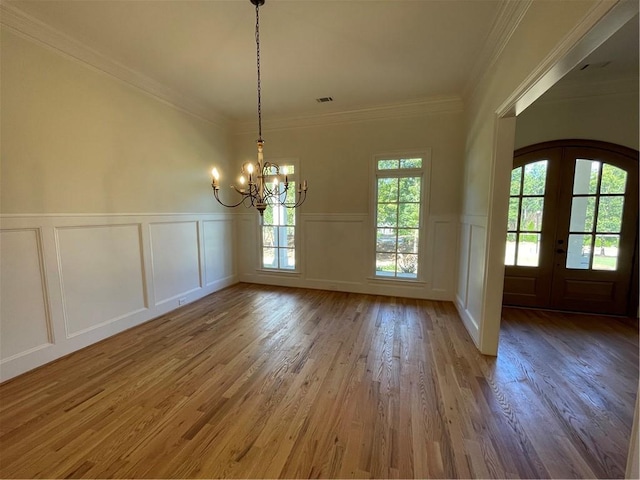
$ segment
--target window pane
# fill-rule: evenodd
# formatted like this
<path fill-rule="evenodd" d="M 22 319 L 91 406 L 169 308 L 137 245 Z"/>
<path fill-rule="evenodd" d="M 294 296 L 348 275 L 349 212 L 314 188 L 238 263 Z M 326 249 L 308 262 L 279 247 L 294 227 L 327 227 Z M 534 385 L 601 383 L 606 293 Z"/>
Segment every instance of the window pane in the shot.
<path fill-rule="evenodd" d="M 602 170 L 602 176 L 600 192 L 607 194 L 613 194 L 617 193 L 621 194 L 625 193 L 626 189 L 627 172 L 619 168 L 609 164 L 604 164 Z"/>
<path fill-rule="evenodd" d="M 410 204 L 399 204 L 399 213 L 398 226 L 403 227 L 408 227 L 419 228 L 419 204 L 412 203 Z"/>
<path fill-rule="evenodd" d="M 568 240 L 567 251 L 566 268 L 573 269 L 589 269 L 591 253 L 591 245 L 592 237 L 591 235 L 577 234 L 570 234 Z"/>
<path fill-rule="evenodd" d="M 377 165 L 379 170 L 398 169 L 399 167 L 399 161 L 397 160 L 378 160 Z"/>
<path fill-rule="evenodd" d="M 409 253 L 418 254 L 418 239 L 419 237 L 417 229 L 399 229 L 398 232 L 398 253 Z"/>
<path fill-rule="evenodd" d="M 376 247 L 376 252 L 396 252 L 396 230 L 387 228 L 377 228 Z"/>
<path fill-rule="evenodd" d="M 286 246 L 292 249 L 295 248 L 295 227 L 283 227 L 281 228 L 286 228 Z"/>
<path fill-rule="evenodd" d="M 600 167 L 600 162 L 592 160 L 581 159 L 577 159 L 575 164 L 573 194 L 596 194 L 597 190 L 597 183 Z"/>
<path fill-rule="evenodd" d="M 570 225 L 570 232 L 591 232 L 593 228 L 594 213 L 595 207 L 595 197 L 589 196 L 591 197 L 573 197 L 572 202 Z"/>
<path fill-rule="evenodd" d="M 263 268 L 277 268 L 276 248 L 263 248 Z"/>
<path fill-rule="evenodd" d="M 378 181 L 377 200 L 379 203 L 388 202 L 398 202 L 398 178 L 379 178 Z"/>
<path fill-rule="evenodd" d="M 398 204 L 378 204 L 377 219 L 377 227 L 397 227 Z"/>
<path fill-rule="evenodd" d="M 508 223 L 508 230 L 517 230 L 517 222 L 519 213 L 520 197 L 512 197 L 509 202 Z"/>
<path fill-rule="evenodd" d="M 520 219 L 520 225 L 519 227 L 520 231 L 540 231 L 542 226 L 543 206 L 544 197 L 532 197 L 526 198 L 522 198 L 522 205 Z"/>
<path fill-rule="evenodd" d="M 619 233 L 621 228 L 624 200 L 624 196 L 612 196 L 610 197 L 600 197 L 597 221 L 597 232 L 602 233 Z"/>
<path fill-rule="evenodd" d="M 278 248 L 279 262 L 279 269 L 295 269 L 295 250 L 291 248 Z"/>
<path fill-rule="evenodd" d="M 525 166 L 523 186 L 523 195 L 544 195 L 545 191 L 547 166 L 548 162 L 547 160 L 542 160 Z"/>
<path fill-rule="evenodd" d="M 391 276 L 395 276 L 396 266 L 395 260 L 396 256 L 395 254 L 385 253 L 376 253 L 376 274 L 379 275 Z"/>
<path fill-rule="evenodd" d="M 522 172 L 522 167 L 519 167 L 512 170 L 511 178 L 510 195 L 519 195 L 520 193 L 521 178 Z"/>
<path fill-rule="evenodd" d="M 402 202 L 420 202 L 420 189 L 421 177 L 405 177 L 399 179 L 399 200 Z"/>
<path fill-rule="evenodd" d="M 540 234 L 534 233 L 529 233 L 527 234 L 520 234 L 518 243 L 517 264 L 519 266 L 532 266 L 537 267 L 539 262 L 540 240 Z"/>
<path fill-rule="evenodd" d="M 619 235 L 600 235 L 595 237 L 595 245 L 593 263 L 592 269 L 596 270 L 617 270 L 617 264 L 619 244 Z"/>
<path fill-rule="evenodd" d="M 405 278 L 417 278 L 418 266 L 418 256 L 414 254 L 399 254 L 397 261 L 397 269 L 398 277 Z"/>
<path fill-rule="evenodd" d="M 273 211 L 272 207 L 267 207 L 264 212 L 263 215 L 263 225 L 273 225 Z"/>
<path fill-rule="evenodd" d="M 410 159 L 401 159 L 400 162 L 400 168 L 421 168 L 422 166 L 422 158 L 412 158 Z"/>
<path fill-rule="evenodd" d="M 515 265 L 516 240 L 517 233 L 507 233 L 507 237 L 505 253 L 505 265 Z"/>
<path fill-rule="evenodd" d="M 263 234 L 263 246 L 270 247 L 277 246 L 275 232 L 276 234 L 276 227 L 267 226 L 263 226 L 262 230 Z"/>

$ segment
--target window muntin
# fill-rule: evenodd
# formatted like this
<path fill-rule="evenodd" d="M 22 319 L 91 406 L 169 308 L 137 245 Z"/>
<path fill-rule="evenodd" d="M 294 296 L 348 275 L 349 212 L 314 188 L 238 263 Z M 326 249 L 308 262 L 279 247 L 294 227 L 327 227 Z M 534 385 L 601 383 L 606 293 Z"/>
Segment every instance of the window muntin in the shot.
<path fill-rule="evenodd" d="M 289 208 L 279 204 L 268 204 L 262 219 L 261 234 L 261 264 L 262 268 L 273 270 L 293 271 L 296 267 L 296 213 L 297 209 Z M 286 174 L 290 183 L 285 203 L 292 206 L 295 202 L 295 189 L 297 174 L 297 170 L 293 164 L 281 164 L 281 172 Z M 267 178 L 267 187 L 272 190 L 277 188 L 275 180 Z M 282 184 L 278 188 L 283 189 Z"/>
<path fill-rule="evenodd" d="M 417 279 L 419 272 L 420 227 L 422 222 L 423 175 L 424 157 L 409 157 L 376 159 L 375 212 L 376 239 L 375 244 L 375 276 L 381 278 Z"/>

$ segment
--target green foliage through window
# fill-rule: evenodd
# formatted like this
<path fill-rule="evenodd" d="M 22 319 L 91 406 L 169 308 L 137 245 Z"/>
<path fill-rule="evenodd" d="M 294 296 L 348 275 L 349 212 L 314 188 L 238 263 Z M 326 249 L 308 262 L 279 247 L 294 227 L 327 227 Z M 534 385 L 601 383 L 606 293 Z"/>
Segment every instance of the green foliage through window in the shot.
<path fill-rule="evenodd" d="M 418 275 L 419 240 L 421 219 L 422 185 L 423 158 L 379 159 L 376 164 L 377 169 L 376 190 L 376 276 L 415 279 Z"/>

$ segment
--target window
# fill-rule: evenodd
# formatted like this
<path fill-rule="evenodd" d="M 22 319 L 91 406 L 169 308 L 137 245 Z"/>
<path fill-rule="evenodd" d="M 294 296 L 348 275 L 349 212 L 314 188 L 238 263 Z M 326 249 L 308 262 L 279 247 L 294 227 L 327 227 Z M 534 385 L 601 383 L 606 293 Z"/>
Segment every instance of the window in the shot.
<path fill-rule="evenodd" d="M 539 267 L 540 247 L 544 206 L 548 160 L 542 160 L 513 169 L 511 176 L 507 240 L 505 254 L 505 265 L 512 265 L 532 267 Z"/>
<path fill-rule="evenodd" d="M 575 163 L 570 222 L 566 263 L 566 269 L 618 270 L 618 255 L 627 179 L 627 173 L 622 169 L 612 165 L 591 159 L 576 159 Z"/>
<path fill-rule="evenodd" d="M 391 158 L 378 156 L 375 161 L 375 228 L 376 232 L 375 245 L 375 277 L 382 278 L 417 279 L 419 274 L 420 256 L 420 230 L 422 222 L 423 187 L 426 162 L 425 155 Z"/>
<path fill-rule="evenodd" d="M 296 264 L 295 244 L 296 216 L 296 209 L 286 207 L 279 204 L 269 204 L 264 212 L 261 230 L 261 268 L 288 271 L 294 271 Z M 298 177 L 298 170 L 294 164 L 284 162 L 280 164 L 281 169 L 280 173 L 288 176 L 289 186 L 285 203 L 292 205 L 295 203 L 296 178 Z M 268 186 L 272 190 L 277 188 L 275 181 L 267 182 Z M 278 188 L 283 189 L 282 184 Z"/>

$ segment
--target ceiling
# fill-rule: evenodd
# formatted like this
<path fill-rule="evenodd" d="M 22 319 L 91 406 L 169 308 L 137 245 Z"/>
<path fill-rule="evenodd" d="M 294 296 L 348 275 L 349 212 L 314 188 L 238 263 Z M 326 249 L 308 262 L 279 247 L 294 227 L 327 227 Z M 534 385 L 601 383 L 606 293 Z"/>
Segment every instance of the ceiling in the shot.
<path fill-rule="evenodd" d="M 489 49 L 492 30 L 508 2 L 495 0 L 359 1 L 268 0 L 260 10 L 260 23 L 263 113 L 267 116 L 315 114 L 411 101 L 427 98 L 462 94 Z M 48 0 L 11 0 L 5 3 L 113 60 L 183 95 L 230 120 L 245 120 L 256 115 L 256 80 L 255 7 L 247 0 L 90 1 Z M 315 100 L 320 97 L 333 97 L 333 102 L 320 104 Z"/>
<path fill-rule="evenodd" d="M 320 114 L 444 97 L 468 95 L 482 72 L 509 33 L 510 22 L 515 22 L 525 3 L 499 0 L 268 0 L 260 10 L 262 109 L 265 118 Z M 44 26 L 70 42 L 111 61 L 118 72 L 129 72 L 162 87 L 169 97 L 184 99 L 207 117 L 231 121 L 248 121 L 256 116 L 256 82 L 255 7 L 247 0 L 105 0 L 10 0 L 3 3 L 35 25 Z M 558 85 L 621 76 L 638 75 L 638 25 L 637 17 L 580 65 L 610 62 L 605 68 L 588 68 L 571 72 Z M 317 103 L 318 97 L 333 97 L 333 102 Z"/>

